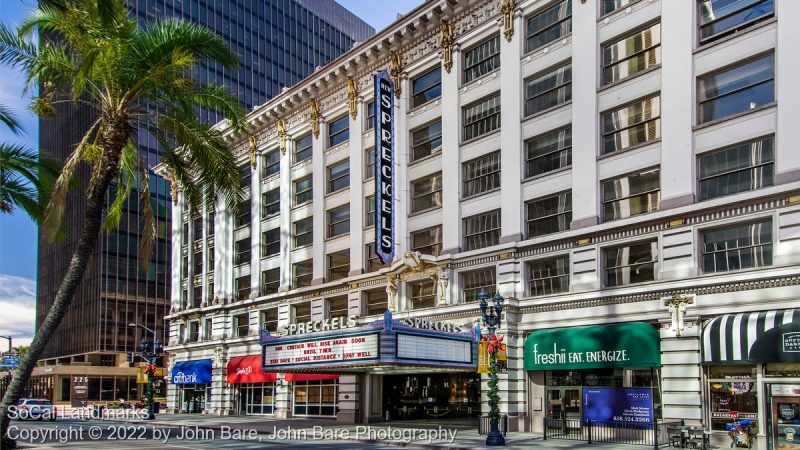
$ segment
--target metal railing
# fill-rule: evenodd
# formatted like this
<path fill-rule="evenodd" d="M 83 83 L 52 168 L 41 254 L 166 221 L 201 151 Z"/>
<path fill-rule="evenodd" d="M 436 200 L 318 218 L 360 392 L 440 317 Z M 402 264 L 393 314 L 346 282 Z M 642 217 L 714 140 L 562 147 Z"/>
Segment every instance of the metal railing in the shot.
<path fill-rule="evenodd" d="M 479 421 L 479 435 L 486 435 L 490 430 L 491 418 L 488 416 L 480 416 Z M 505 436 L 508 430 L 508 415 L 504 414 L 500 416 L 498 423 L 499 431 Z"/>
<path fill-rule="evenodd" d="M 659 422 L 652 424 L 642 424 L 627 422 L 599 421 L 563 418 L 554 418 L 544 417 L 544 439 L 554 439 L 584 441 L 588 443 L 608 443 L 652 446 L 656 449 L 669 444 L 669 434 L 666 427 L 674 427 L 680 425 L 680 422 Z"/>

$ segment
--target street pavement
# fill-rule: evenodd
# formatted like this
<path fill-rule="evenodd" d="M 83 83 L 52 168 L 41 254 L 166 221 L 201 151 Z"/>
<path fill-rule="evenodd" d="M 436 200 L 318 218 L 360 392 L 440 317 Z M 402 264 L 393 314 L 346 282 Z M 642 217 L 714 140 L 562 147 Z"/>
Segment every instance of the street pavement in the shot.
<path fill-rule="evenodd" d="M 10 436 L 18 439 L 21 448 L 42 449 L 60 449 L 64 448 L 129 450 L 162 449 L 246 449 L 269 448 L 305 449 L 387 449 L 400 447 L 410 449 L 485 449 L 485 436 L 478 435 L 475 426 L 446 421 L 411 421 L 362 425 L 343 425 L 331 420 L 317 419 L 275 419 L 263 416 L 219 416 L 188 414 L 161 414 L 153 422 L 134 419 L 102 420 L 79 420 L 63 417 L 54 422 L 14 421 L 9 432 Z M 543 440 L 540 435 L 532 433 L 508 433 L 506 448 L 512 450 L 535 448 L 543 449 L 608 450 L 645 450 L 653 447 L 613 444 L 588 444 L 584 442 L 556 440 Z"/>

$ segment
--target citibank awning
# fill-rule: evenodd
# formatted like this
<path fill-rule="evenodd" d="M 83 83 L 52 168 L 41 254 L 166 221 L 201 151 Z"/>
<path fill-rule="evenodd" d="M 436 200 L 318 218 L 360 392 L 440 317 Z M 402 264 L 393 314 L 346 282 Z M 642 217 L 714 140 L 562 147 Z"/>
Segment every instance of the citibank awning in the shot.
<path fill-rule="evenodd" d="M 268 382 L 276 382 L 276 374 L 273 372 L 266 372 L 262 370 L 262 359 L 261 355 L 254 355 L 252 356 L 234 357 L 228 362 L 226 370 L 226 381 L 230 384 L 246 384 Z"/>
<path fill-rule="evenodd" d="M 524 346 L 524 370 L 561 370 L 626 367 L 631 368 L 660 367 L 660 343 L 658 331 L 650 324 L 639 322 L 617 324 L 553 329 L 533 332 L 526 338 Z"/>
<path fill-rule="evenodd" d="M 702 360 L 704 364 L 739 364 L 789 362 L 800 362 L 800 310 L 779 310 L 723 315 L 715 318 L 705 325 L 702 335 Z"/>
<path fill-rule="evenodd" d="M 198 360 L 179 362 L 172 368 L 171 379 L 173 384 L 210 384 L 212 381 L 212 363 L 211 359 Z"/>

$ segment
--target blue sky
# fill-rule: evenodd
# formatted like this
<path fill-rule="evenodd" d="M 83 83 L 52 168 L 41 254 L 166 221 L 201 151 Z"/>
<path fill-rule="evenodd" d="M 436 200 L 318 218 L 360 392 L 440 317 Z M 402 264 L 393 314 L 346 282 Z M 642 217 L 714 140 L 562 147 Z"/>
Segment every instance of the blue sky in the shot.
<path fill-rule="evenodd" d="M 15 335 L 15 344 L 27 345 L 33 333 L 35 310 L 35 286 L 37 258 L 37 228 L 25 214 L 17 211 L 11 214 L 0 214 L 0 308 L 4 313 L 0 318 L 0 335 Z M 38 141 L 38 121 L 26 108 L 28 103 L 22 96 L 24 82 L 19 74 L 4 66 L 0 66 L 0 103 L 11 108 L 22 122 L 25 133 L 17 136 L 0 126 L 0 141 L 21 143 L 35 149 Z M 349 9 L 379 31 L 394 22 L 398 13 L 405 14 L 421 4 L 424 0 L 393 0 L 389 2 L 377 2 L 373 0 L 337 0 L 340 4 Z M 2 23 L 12 27 L 20 23 L 36 4 L 36 0 L 1 0 L 3 8 Z"/>

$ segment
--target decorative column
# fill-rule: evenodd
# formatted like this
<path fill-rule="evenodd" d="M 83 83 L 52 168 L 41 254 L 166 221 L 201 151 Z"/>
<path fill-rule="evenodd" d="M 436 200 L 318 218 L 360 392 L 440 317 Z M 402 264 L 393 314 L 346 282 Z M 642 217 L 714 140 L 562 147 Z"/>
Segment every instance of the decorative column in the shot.
<path fill-rule="evenodd" d="M 325 151 L 328 139 L 328 126 L 325 119 L 319 118 L 319 138 L 313 138 L 313 145 L 312 168 L 313 203 L 312 207 L 315 212 L 313 216 L 313 271 L 311 285 L 317 285 L 325 282 L 325 266 L 326 262 L 325 249 L 325 221 L 326 211 L 325 206 L 326 182 Z"/>
<path fill-rule="evenodd" d="M 451 254 L 460 252 L 462 229 L 460 206 L 461 185 L 460 180 L 460 165 L 459 144 L 461 133 L 461 107 L 459 99 L 459 81 L 462 71 L 462 59 L 460 55 L 460 47 L 455 43 L 452 47 L 452 69 L 448 72 L 444 67 L 441 74 L 442 102 L 442 148 L 441 152 L 442 168 L 442 254 Z"/>
<path fill-rule="evenodd" d="M 402 213 L 395 215 L 395 253 L 393 262 L 401 258 L 404 252 L 408 251 L 410 238 L 408 231 L 406 216 L 410 208 L 410 188 L 408 176 L 408 161 L 409 135 L 407 127 L 407 115 L 409 100 L 410 83 L 407 72 L 401 72 L 399 86 L 395 86 L 395 94 L 399 93 L 399 98 L 395 98 L 394 133 L 394 144 L 395 164 L 394 171 L 396 175 L 395 182 L 395 210 Z"/>
<path fill-rule="evenodd" d="M 666 209 L 694 203 L 695 169 L 695 160 L 693 153 L 692 121 L 694 105 L 691 94 L 694 86 L 692 55 L 694 36 L 693 21 L 685 19 L 694 15 L 695 4 L 689 2 L 662 2 L 661 35 L 664 36 L 664 30 L 668 30 L 670 38 L 661 40 L 662 81 L 661 86 L 661 198 L 660 209 Z"/>
<path fill-rule="evenodd" d="M 172 206 L 171 210 L 172 214 L 171 234 L 172 238 L 171 257 L 171 312 L 176 312 L 183 309 L 181 293 L 182 257 L 182 250 L 184 243 L 184 237 L 182 232 L 184 201 L 184 195 L 178 190 L 177 181 L 171 180 L 172 186 Z"/>
<path fill-rule="evenodd" d="M 522 189 L 521 178 L 522 174 L 519 167 L 522 136 L 518 111 L 522 111 L 522 100 L 523 96 L 521 78 L 521 33 L 512 33 L 504 33 L 507 38 L 500 38 L 500 51 L 501 109 L 501 174 L 500 181 L 502 201 L 504 205 L 522 205 Z M 501 211 L 501 224 L 500 243 L 521 241 L 522 235 L 521 227 L 523 221 L 522 214 L 523 208 L 517 207 L 503 207 Z M 518 29 L 522 29 L 522 18 L 519 10 L 509 11 Z"/>
<path fill-rule="evenodd" d="M 571 35 L 572 45 L 572 123 L 574 128 L 579 123 L 582 130 L 578 133 L 572 132 L 572 180 L 580 180 L 580 183 L 573 183 L 572 196 L 573 219 L 570 228 L 580 228 L 598 224 L 598 182 L 596 166 L 598 126 L 599 117 L 597 107 L 597 85 L 598 51 L 597 32 L 576 32 Z M 595 30 L 597 26 L 596 17 L 598 9 L 595 0 L 584 3 L 574 2 L 572 6 L 572 26 L 574 30 Z"/>
<path fill-rule="evenodd" d="M 261 173 L 264 166 L 264 157 L 257 141 L 254 148 L 255 152 L 254 164 L 251 164 L 252 175 L 251 178 L 251 197 L 250 201 L 251 211 L 251 222 L 250 229 L 251 251 L 250 272 L 251 292 L 249 298 L 256 298 L 262 294 L 261 277 L 261 226 L 262 222 L 261 217 L 261 198 L 262 186 Z"/>
<path fill-rule="evenodd" d="M 349 276 L 361 275 L 364 271 L 364 255 L 365 249 L 363 228 L 364 220 L 364 188 L 363 177 L 365 153 L 363 143 L 363 118 L 366 117 L 363 99 L 359 97 L 355 99 L 355 115 L 350 115 L 349 129 L 350 137 L 349 141 L 350 199 L 350 269 Z M 356 80 L 350 80 L 355 86 Z"/>
<path fill-rule="evenodd" d="M 233 243 L 234 225 L 234 211 L 228 207 L 223 199 L 219 199 L 216 204 L 215 225 L 215 245 L 214 249 L 215 253 L 215 297 L 217 297 L 223 302 L 234 298 L 233 271 L 233 263 L 234 247 Z"/>
<path fill-rule="evenodd" d="M 277 376 L 275 392 L 275 408 L 274 417 L 280 419 L 289 418 L 292 416 L 291 401 L 291 383 L 285 380 L 285 373 L 278 373 Z M 290 323 L 291 307 L 287 304 L 282 304 L 278 306 L 278 329 L 288 326 Z"/>
<path fill-rule="evenodd" d="M 694 296 L 674 296 L 660 299 L 669 317 L 660 321 L 661 373 L 661 381 L 663 413 L 663 420 L 685 420 L 688 425 L 700 425 L 703 419 L 702 390 L 702 371 L 700 363 L 700 348 L 701 326 L 699 317 L 687 311 L 687 306 L 694 303 Z"/>
<path fill-rule="evenodd" d="M 287 292 L 291 287 L 292 266 L 291 263 L 291 220 L 292 198 L 292 170 L 291 168 L 295 150 L 295 141 L 287 135 L 285 143 L 286 151 L 281 157 L 280 166 L 280 213 L 279 224 L 281 237 L 280 246 L 280 281 L 279 292 Z"/>
<path fill-rule="evenodd" d="M 791 81 L 800 73 L 800 55 L 797 50 L 797 45 L 800 40 L 800 29 L 792 18 L 800 17 L 800 2 L 784 2 L 775 2 L 775 15 L 780 18 L 777 24 L 777 42 L 775 50 L 775 77 L 777 81 L 775 87 L 777 106 L 777 124 L 775 148 L 775 159 L 776 163 L 775 184 L 780 184 L 800 180 L 800 160 L 797 156 L 796 145 L 800 140 L 800 104 L 796 101 L 800 96 L 800 84 Z"/>
<path fill-rule="evenodd" d="M 209 291 L 208 287 L 209 281 L 209 273 L 214 269 L 209 267 L 209 231 L 210 227 L 208 219 L 210 212 L 206 204 L 205 203 L 200 206 L 202 213 L 202 235 L 201 250 L 202 260 L 201 293 L 202 299 L 200 305 L 202 308 L 208 306 L 213 298 L 213 293 Z"/>

